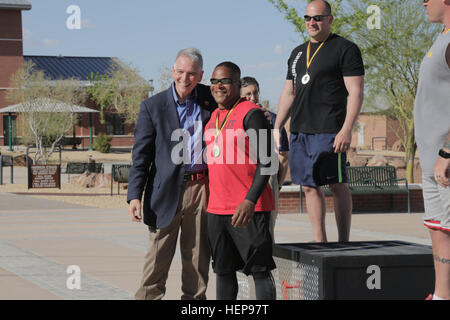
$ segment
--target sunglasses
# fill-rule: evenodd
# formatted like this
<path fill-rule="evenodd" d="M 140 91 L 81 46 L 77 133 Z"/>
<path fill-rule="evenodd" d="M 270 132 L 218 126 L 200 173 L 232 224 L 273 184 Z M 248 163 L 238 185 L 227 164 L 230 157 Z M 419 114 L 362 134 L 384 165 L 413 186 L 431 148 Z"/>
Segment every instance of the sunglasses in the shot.
<path fill-rule="evenodd" d="M 331 15 L 319 15 L 313 16 L 305 15 L 304 17 L 305 21 L 309 22 L 312 19 L 317 22 L 323 21 L 322 20 L 323 18 Z"/>
<path fill-rule="evenodd" d="M 212 78 L 210 80 L 211 84 L 215 85 L 219 83 L 219 82 L 223 84 L 224 85 L 232 84 L 234 82 L 233 79 L 229 78 L 218 79 Z"/>

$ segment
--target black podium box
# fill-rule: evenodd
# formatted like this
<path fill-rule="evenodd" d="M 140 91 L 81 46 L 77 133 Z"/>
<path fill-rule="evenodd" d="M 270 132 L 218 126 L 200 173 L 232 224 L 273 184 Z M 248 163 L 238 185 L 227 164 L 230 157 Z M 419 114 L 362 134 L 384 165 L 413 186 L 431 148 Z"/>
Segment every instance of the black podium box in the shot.
<path fill-rule="evenodd" d="M 277 289 L 277 299 L 295 300 L 336 299 L 403 299 L 408 300 L 415 299 L 424 300 L 434 289 L 434 273 L 432 253 L 432 247 L 423 245 L 399 241 L 369 241 L 367 242 L 330 243 L 305 243 L 275 244 L 273 253 L 277 268 L 274 276 Z"/>

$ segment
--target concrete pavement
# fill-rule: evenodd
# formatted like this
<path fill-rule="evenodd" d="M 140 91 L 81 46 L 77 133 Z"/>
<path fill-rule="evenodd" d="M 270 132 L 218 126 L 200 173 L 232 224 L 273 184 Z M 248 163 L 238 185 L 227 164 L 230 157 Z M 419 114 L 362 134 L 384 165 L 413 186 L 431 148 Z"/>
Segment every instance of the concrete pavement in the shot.
<path fill-rule="evenodd" d="M 0 299 L 64 299 L 68 300 L 113 299 L 132 299 L 141 279 L 143 260 L 147 247 L 147 229 L 145 224 L 130 222 L 126 209 L 102 209 L 21 195 L 0 192 Z M 422 224 L 422 213 L 409 214 L 401 213 L 382 214 L 354 214 L 352 220 L 351 241 L 383 240 L 399 240 L 422 244 L 431 245 L 427 229 Z M 313 239 L 309 220 L 306 214 L 283 214 L 278 216 L 275 231 L 276 243 L 284 243 L 309 242 Z M 169 275 L 165 299 L 179 300 L 181 296 L 181 261 L 180 254 L 177 250 Z M 333 214 L 326 214 L 328 241 L 337 241 L 337 232 Z M 26 183 L 26 168 L 14 168 L 15 183 Z M 215 299 L 215 276 L 211 270 L 207 295 L 209 299 Z M 4 183 L 9 184 L 9 167 L 4 172 Z M 62 177 L 62 181 L 66 182 L 66 177 Z"/>
<path fill-rule="evenodd" d="M 80 206 L 57 201 L 34 198 L 29 196 L 0 193 L 0 299 L 132 299 L 141 277 L 144 255 L 147 249 L 147 229 L 143 224 L 130 222 L 125 209 L 102 209 Z M 382 240 L 399 240 L 430 245 L 428 234 L 422 223 L 422 214 L 403 214 L 354 214 L 352 222 L 351 241 Z M 278 217 L 275 233 L 277 243 L 308 242 L 312 240 L 311 226 L 307 215 L 293 214 L 283 214 Z M 181 259 L 178 251 L 174 258 L 167 285 L 166 299 L 179 300 L 181 295 Z M 327 214 L 327 226 L 329 241 L 336 241 L 337 235 L 333 214 Z M 215 299 L 215 275 L 210 272 L 210 283 L 207 293 L 209 299 Z M 75 278 L 80 274 L 80 282 Z"/>

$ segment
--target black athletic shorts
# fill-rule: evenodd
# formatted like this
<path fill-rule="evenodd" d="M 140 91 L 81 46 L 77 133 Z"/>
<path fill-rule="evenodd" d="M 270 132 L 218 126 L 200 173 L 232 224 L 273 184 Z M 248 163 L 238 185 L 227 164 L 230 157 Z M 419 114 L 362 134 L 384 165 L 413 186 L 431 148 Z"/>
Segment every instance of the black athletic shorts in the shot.
<path fill-rule="evenodd" d="M 256 212 L 252 220 L 248 226 L 235 228 L 231 223 L 232 215 L 219 215 L 208 213 L 208 236 L 212 254 L 212 265 L 213 269 L 216 274 L 228 274 L 240 270 L 247 275 L 256 272 L 270 271 L 276 267 L 275 263 L 272 256 L 272 239 L 269 229 L 270 212 Z"/>

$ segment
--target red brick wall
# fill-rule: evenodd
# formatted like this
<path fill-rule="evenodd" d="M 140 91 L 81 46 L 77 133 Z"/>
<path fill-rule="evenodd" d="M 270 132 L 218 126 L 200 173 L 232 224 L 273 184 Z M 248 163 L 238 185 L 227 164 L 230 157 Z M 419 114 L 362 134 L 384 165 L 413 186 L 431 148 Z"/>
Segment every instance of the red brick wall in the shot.
<path fill-rule="evenodd" d="M 23 62 L 23 53 L 22 32 L 21 11 L 17 10 L 0 10 L 0 39 L 10 39 L 8 40 L 0 40 L 0 88 L 10 88 L 10 81 L 11 77 L 22 64 Z M 3 108 L 9 105 L 6 96 L 7 90 L 3 89 L 0 89 L 0 108 Z M 0 136 L 3 136 L 3 115 L 0 119 Z M 0 145 L 3 145 L 3 137 L 0 140 Z"/>
<path fill-rule="evenodd" d="M 89 136 L 90 132 L 89 113 L 79 114 L 79 119 L 78 123 L 76 127 L 76 136 L 82 138 L 82 144 L 79 146 L 82 148 L 89 148 Z M 134 124 L 125 124 L 125 135 L 121 136 L 114 136 L 111 142 L 111 146 L 116 147 L 132 147 L 134 142 Z M 95 142 L 95 137 L 100 133 L 105 133 L 106 129 L 105 125 L 100 122 L 100 113 L 92 113 L 93 133 L 93 142 Z M 93 100 L 89 100 L 83 105 L 91 109 L 100 110 L 100 108 Z"/>
<path fill-rule="evenodd" d="M 357 122 L 360 127 L 364 126 L 364 141 L 362 146 L 359 146 L 359 137 L 357 127 L 356 127 L 352 134 L 352 142 L 351 146 L 355 148 L 359 147 L 363 149 L 372 149 L 372 137 L 386 137 L 387 134 L 386 129 L 386 117 L 381 115 L 369 114 L 365 114 L 363 113 L 359 115 Z M 374 150 L 382 150 L 385 146 L 385 142 L 381 140 L 375 140 L 374 143 Z"/>
<path fill-rule="evenodd" d="M 367 213 L 371 212 L 373 213 L 390 212 L 394 213 L 407 212 L 407 194 L 370 194 L 368 195 L 352 195 L 353 205 L 353 212 Z M 279 198 L 278 207 L 279 213 L 300 213 L 300 205 L 299 192 L 281 192 Z M 411 205 L 411 212 L 424 212 L 424 207 L 422 193 L 422 189 L 410 189 Z M 326 202 L 327 212 L 334 212 L 334 202 L 331 195 L 326 197 Z M 305 199 L 303 193 L 303 212 L 307 213 Z"/>
<path fill-rule="evenodd" d="M 134 137 L 132 136 L 114 136 L 111 142 L 111 146 L 114 147 L 132 147 L 134 142 Z M 90 141 L 89 137 L 84 137 L 83 136 L 81 145 L 78 146 L 83 149 L 88 149 L 89 147 Z M 93 143 L 95 143 L 95 135 L 93 138 Z"/>
<path fill-rule="evenodd" d="M 0 40 L 0 88 L 6 88 L 10 86 L 10 80 L 11 76 L 21 65 L 23 61 L 23 52 L 22 33 L 21 12 L 12 10 L 0 10 L 0 39 L 9 39 L 7 40 Z M 5 93 L 2 89 L 0 100 L 0 108 L 6 106 L 5 99 Z"/>
<path fill-rule="evenodd" d="M 21 14 L 21 10 L 8 10 L 0 9 L 0 38 L 5 38 L 22 39 L 22 31 Z"/>
<path fill-rule="evenodd" d="M 387 121 L 387 142 L 390 150 L 392 146 L 393 146 L 395 142 L 402 138 L 404 136 L 402 130 L 401 130 L 399 121 L 396 119 L 389 118 Z"/>

